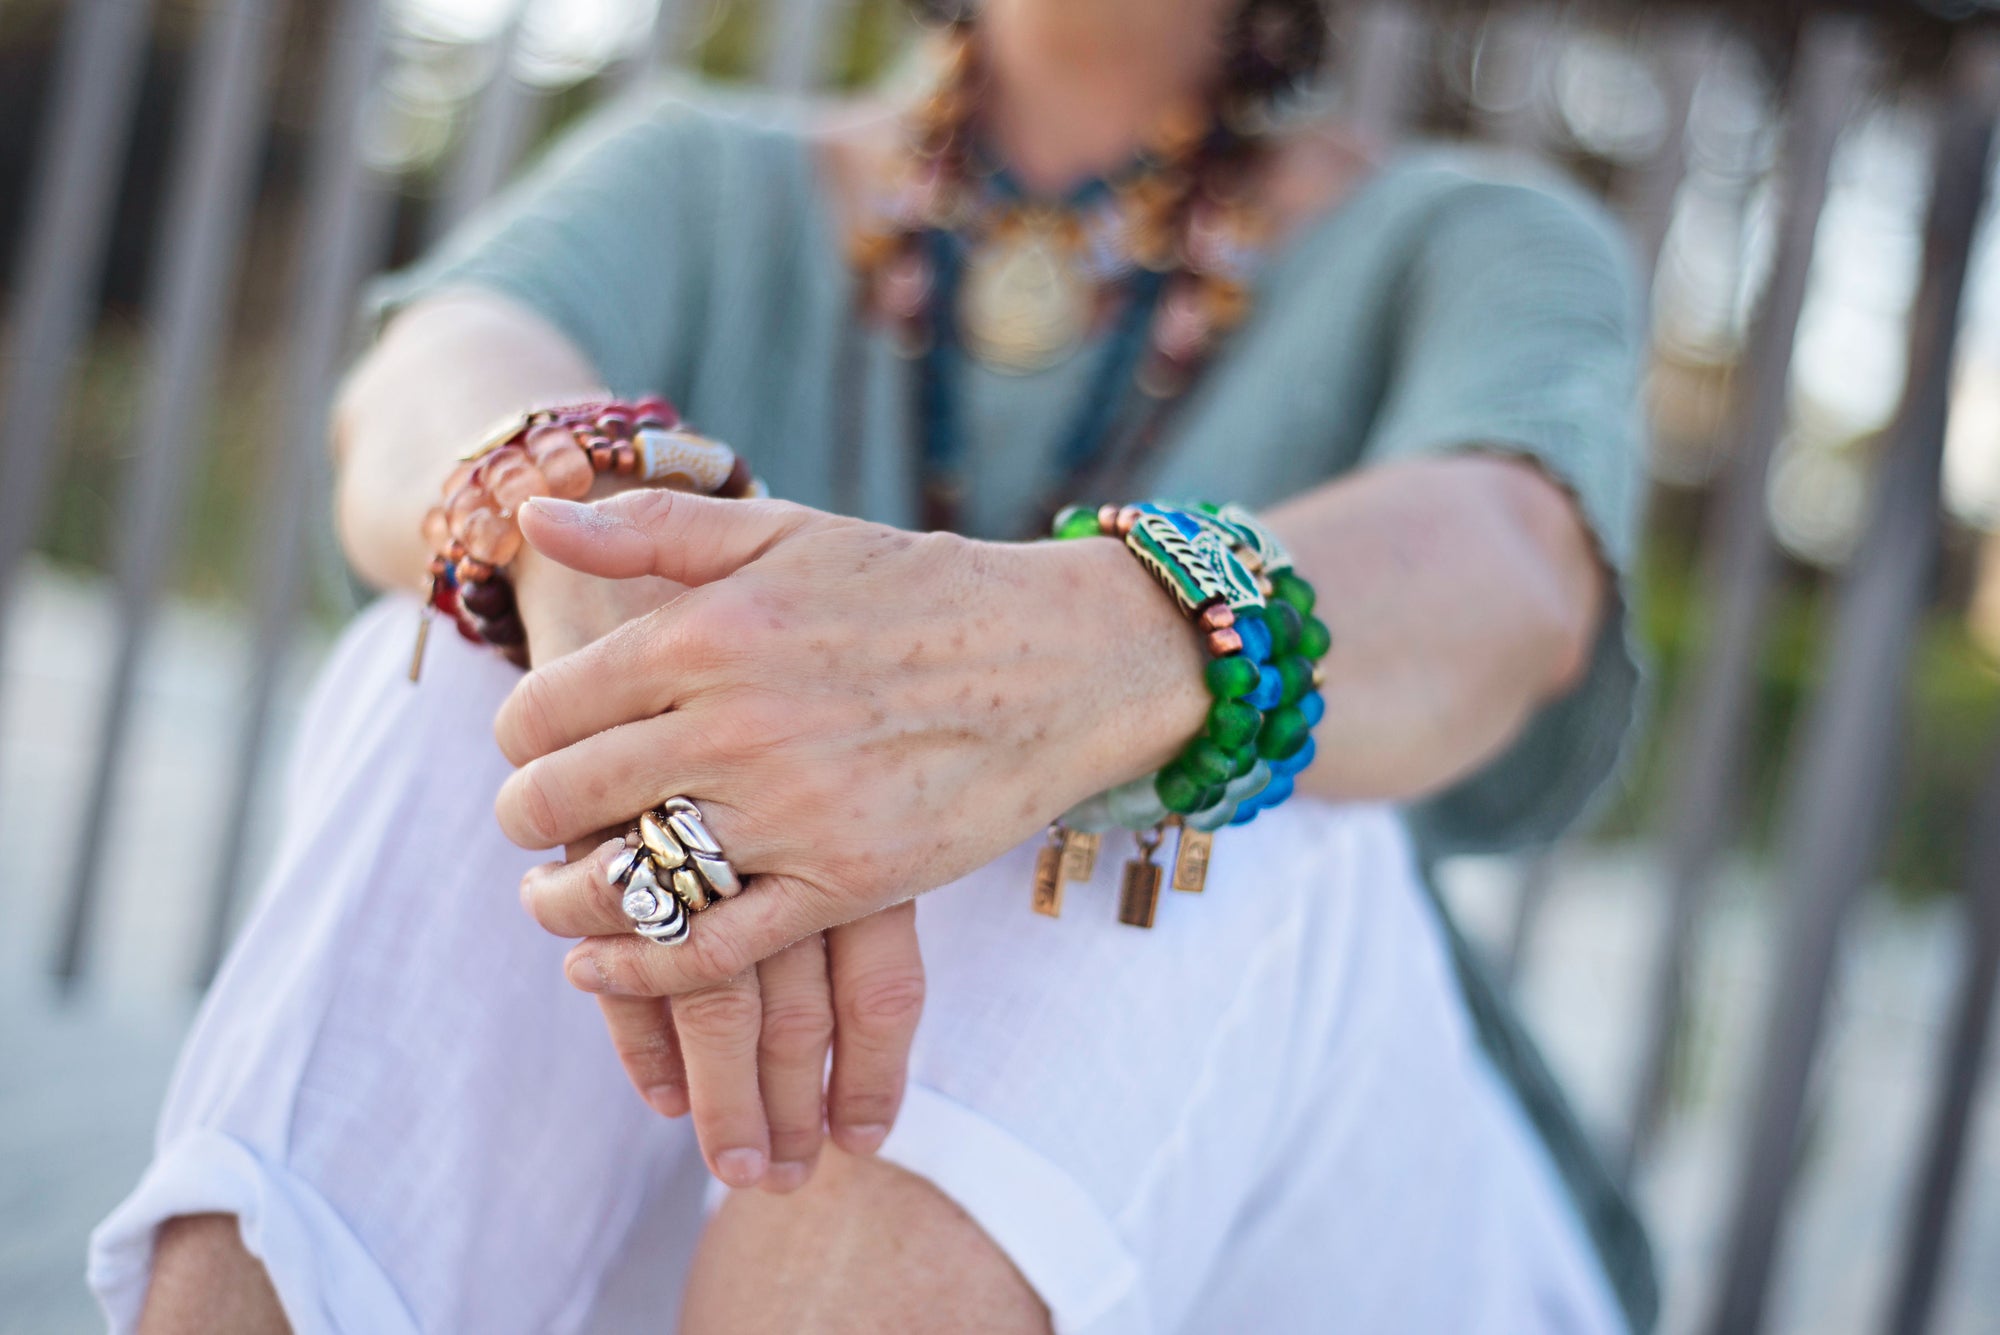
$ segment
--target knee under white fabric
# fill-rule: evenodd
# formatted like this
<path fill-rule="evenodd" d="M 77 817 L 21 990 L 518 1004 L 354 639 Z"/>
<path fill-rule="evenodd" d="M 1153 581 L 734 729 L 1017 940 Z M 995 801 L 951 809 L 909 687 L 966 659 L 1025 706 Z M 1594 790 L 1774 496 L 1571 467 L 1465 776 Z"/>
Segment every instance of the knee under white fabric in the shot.
<path fill-rule="evenodd" d="M 1389 811 L 1298 803 L 1222 837 L 1205 894 L 1168 894 L 1151 933 L 1113 921 L 1120 840 L 1109 840 L 1095 883 L 1072 887 L 1060 921 L 1027 911 L 1031 845 L 920 901 L 919 933 L 931 982 L 906 1103 L 882 1154 L 933 1181 L 978 1220 L 1050 1306 L 1058 1332 L 1617 1331 L 1623 1322 L 1542 1150 L 1472 1039 L 1399 823 Z M 492 824 L 491 799 L 506 771 L 489 722 L 514 673 L 450 637 L 434 642 L 421 686 L 403 679 L 411 605 L 392 599 L 357 622 L 330 663 L 301 732 L 283 851 L 260 906 L 205 1005 L 162 1113 L 155 1163 L 93 1238 L 89 1275 L 117 1332 L 134 1328 L 159 1222 L 182 1213 L 236 1213 L 300 1335 L 657 1331 L 674 1309 L 703 1210 L 705 1176 L 688 1126 L 654 1117 L 626 1087 L 592 1002 L 561 979 L 563 943 L 543 936 L 518 908 L 513 887 L 533 858 L 509 847 Z"/>

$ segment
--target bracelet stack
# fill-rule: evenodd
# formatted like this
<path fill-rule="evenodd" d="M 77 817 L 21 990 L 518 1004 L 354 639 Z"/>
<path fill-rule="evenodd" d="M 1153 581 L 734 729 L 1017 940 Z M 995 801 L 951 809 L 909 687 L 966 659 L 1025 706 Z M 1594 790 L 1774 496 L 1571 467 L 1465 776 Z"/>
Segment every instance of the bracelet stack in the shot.
<path fill-rule="evenodd" d="M 1058 914 L 1066 882 L 1090 879 L 1102 831 L 1121 827 L 1140 832 L 1140 857 L 1125 868 L 1118 916 L 1130 925 L 1152 926 L 1162 873 L 1152 858 L 1170 826 L 1179 829 L 1172 887 L 1197 893 L 1204 887 L 1215 829 L 1245 823 L 1291 796 L 1295 779 L 1314 759 L 1313 729 L 1325 713 L 1318 662 L 1330 648 L 1330 632 L 1314 615 L 1315 590 L 1295 572 L 1290 555 L 1272 532 L 1240 506 L 1148 504 L 1065 509 L 1055 520 L 1054 537 L 1118 536 L 1193 622 L 1209 655 L 1203 676 L 1213 700 L 1203 730 L 1161 771 L 1091 798 L 1058 820 L 1037 863 L 1034 908 L 1051 916 Z"/>
<path fill-rule="evenodd" d="M 763 494 L 746 461 L 727 446 L 685 430 L 673 405 L 656 396 L 629 402 L 603 400 L 536 408 L 505 422 L 460 461 L 444 483 L 442 501 L 424 516 L 422 534 L 431 551 L 425 613 L 410 671 L 411 681 L 418 679 L 431 612 L 443 612 L 469 641 L 494 647 L 520 667 L 527 664 L 526 634 L 505 569 L 518 553 L 523 539 L 515 518 L 522 503 L 539 495 L 578 501 L 588 495 L 599 475 L 614 475 L 649 484 L 733 498 Z"/>

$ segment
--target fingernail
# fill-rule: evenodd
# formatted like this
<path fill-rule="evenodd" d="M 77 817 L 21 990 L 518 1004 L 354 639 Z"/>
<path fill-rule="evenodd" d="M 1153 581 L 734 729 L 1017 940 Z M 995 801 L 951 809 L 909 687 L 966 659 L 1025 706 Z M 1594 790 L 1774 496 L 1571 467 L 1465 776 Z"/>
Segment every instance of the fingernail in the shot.
<path fill-rule="evenodd" d="M 859 1155 L 873 1154 L 884 1142 L 890 1128 L 883 1124 L 863 1124 L 834 1128 L 833 1135 L 840 1148 L 849 1153 Z"/>
<path fill-rule="evenodd" d="M 571 985 L 585 992 L 603 992 L 608 990 L 607 983 L 594 957 L 588 954 L 573 954 L 565 964 L 565 974 Z"/>
<path fill-rule="evenodd" d="M 804 1163 L 787 1161 L 773 1164 L 765 1175 L 761 1185 L 767 1190 L 779 1193 L 790 1192 L 803 1185 L 809 1174 L 809 1166 Z"/>
<path fill-rule="evenodd" d="M 746 1188 L 756 1185 L 765 1172 L 766 1156 L 762 1151 L 751 1148 L 739 1148 L 722 1151 L 716 1156 L 715 1169 L 717 1177 L 727 1185 L 734 1188 Z"/>
<path fill-rule="evenodd" d="M 536 496 L 524 502 L 523 509 L 533 508 L 540 518 L 550 523 L 560 525 L 575 525 L 589 522 L 595 512 L 591 506 L 571 500 L 547 496 Z"/>
<path fill-rule="evenodd" d="M 669 1118 L 677 1118 L 686 1114 L 690 1108 L 686 1089 L 679 1085 L 663 1084 L 647 1089 L 644 1096 L 647 1103 L 662 1116 Z"/>

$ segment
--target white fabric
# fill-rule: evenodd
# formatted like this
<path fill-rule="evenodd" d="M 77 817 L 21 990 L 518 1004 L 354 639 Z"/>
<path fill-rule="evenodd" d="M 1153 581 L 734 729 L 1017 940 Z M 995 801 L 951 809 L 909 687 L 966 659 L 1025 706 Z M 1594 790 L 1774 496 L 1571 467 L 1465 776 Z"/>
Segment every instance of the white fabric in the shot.
<path fill-rule="evenodd" d="M 1046 1300 L 1062 1333 L 1615 1331 L 1624 1324 L 1545 1155 L 1474 1042 L 1398 821 L 1387 810 L 1296 803 L 1220 837 L 1206 894 L 1167 894 L 1151 933 L 1114 922 L 1115 880 L 1130 845 L 1110 837 L 1093 884 L 1072 887 L 1060 921 L 1027 911 L 1032 844 L 920 902 L 918 927 L 931 983 L 907 1101 L 883 1154 L 934 1182 L 976 1218 Z M 93 1239 L 89 1276 L 117 1332 L 132 1330 L 143 1298 L 155 1226 L 177 1213 L 235 1212 L 301 1335 L 667 1330 L 703 1210 L 704 1177 L 688 1126 L 654 1117 L 626 1087 L 590 999 L 569 989 L 558 968 L 566 944 L 543 936 L 517 907 L 514 885 L 531 860 L 499 837 L 489 805 L 505 770 L 489 722 L 514 673 L 451 636 L 434 636 L 421 686 L 404 679 L 414 607 L 394 599 L 361 618 L 330 664 L 301 735 L 284 850 L 260 908 L 207 1001 L 163 1111 L 155 1163 Z"/>

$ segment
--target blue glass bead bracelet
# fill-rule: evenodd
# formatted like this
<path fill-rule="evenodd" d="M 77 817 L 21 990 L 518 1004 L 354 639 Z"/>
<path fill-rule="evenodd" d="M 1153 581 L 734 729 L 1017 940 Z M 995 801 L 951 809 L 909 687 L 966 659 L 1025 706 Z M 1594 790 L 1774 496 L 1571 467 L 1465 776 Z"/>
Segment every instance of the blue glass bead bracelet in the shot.
<path fill-rule="evenodd" d="M 1290 555 L 1271 531 L 1241 506 L 1146 504 L 1068 509 L 1055 517 L 1055 538 L 1118 537 L 1197 627 L 1209 655 L 1203 677 L 1213 700 L 1202 731 L 1161 771 L 1092 797 L 1056 822 L 1036 865 L 1034 908 L 1051 916 L 1057 915 L 1066 883 L 1091 878 L 1102 833 L 1116 827 L 1137 831 L 1141 857 L 1126 864 L 1118 913 L 1123 923 L 1152 926 L 1163 870 L 1152 860 L 1169 827 L 1179 830 L 1172 883 L 1176 890 L 1199 892 L 1204 886 L 1214 832 L 1225 825 L 1246 823 L 1291 795 L 1295 779 L 1314 759 L 1312 732 L 1325 712 L 1318 662 L 1330 648 L 1330 632 L 1313 614 L 1315 591 L 1294 569 Z"/>

